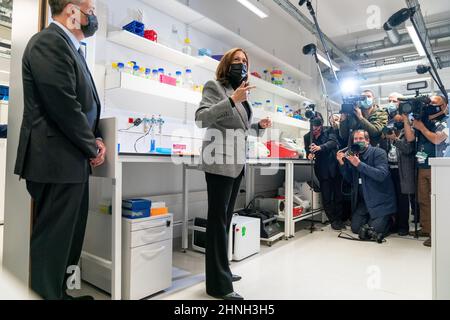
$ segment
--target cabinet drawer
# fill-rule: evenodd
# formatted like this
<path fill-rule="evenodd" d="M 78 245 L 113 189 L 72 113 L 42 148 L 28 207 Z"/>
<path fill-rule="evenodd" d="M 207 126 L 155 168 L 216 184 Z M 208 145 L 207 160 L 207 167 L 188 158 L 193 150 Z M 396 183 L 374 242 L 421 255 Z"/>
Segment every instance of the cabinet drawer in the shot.
<path fill-rule="evenodd" d="M 157 227 L 131 232 L 130 248 L 134 248 L 145 245 L 151 244 L 162 241 L 172 239 L 172 228 L 165 225 L 163 226 Z"/>
<path fill-rule="evenodd" d="M 172 223 L 172 219 L 165 217 L 167 218 L 157 219 L 151 220 L 137 223 L 133 223 L 131 226 L 131 231 L 137 231 L 151 228 L 155 228 L 165 226 L 167 227 L 169 223 L 169 227 Z"/>
<path fill-rule="evenodd" d="M 126 294 L 128 299 L 136 300 L 137 299 L 142 299 L 161 291 L 169 288 L 172 283 L 172 240 L 167 240 L 150 245 L 137 248 L 131 250 L 129 270 L 130 270 L 129 277 L 129 286 Z"/>

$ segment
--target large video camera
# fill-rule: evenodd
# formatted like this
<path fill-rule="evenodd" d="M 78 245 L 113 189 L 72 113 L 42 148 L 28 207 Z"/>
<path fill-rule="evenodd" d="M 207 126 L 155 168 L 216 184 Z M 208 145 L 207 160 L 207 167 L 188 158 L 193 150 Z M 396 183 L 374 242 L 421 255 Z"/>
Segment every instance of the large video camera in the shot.
<path fill-rule="evenodd" d="M 401 114 L 409 115 L 411 113 L 414 118 L 414 119 L 418 120 L 422 119 L 425 113 L 426 108 L 428 108 L 431 104 L 431 99 L 427 96 L 417 96 L 419 97 L 404 99 L 400 99 L 399 112 Z"/>
<path fill-rule="evenodd" d="M 383 243 L 384 237 L 384 235 L 380 233 L 377 233 L 374 228 L 366 224 L 362 226 L 359 232 L 359 239 L 365 241 L 375 241 L 379 244 Z"/>
<path fill-rule="evenodd" d="M 344 97 L 342 107 L 340 113 L 343 114 L 353 114 L 354 110 L 360 102 L 366 101 L 367 97 L 363 95 L 359 96 L 354 96 Z"/>
<path fill-rule="evenodd" d="M 419 82 L 407 83 L 407 91 L 416 91 L 416 97 L 410 98 L 399 99 L 400 103 L 399 108 L 399 114 L 403 114 L 407 115 L 411 114 L 417 120 L 421 120 L 425 114 L 426 108 L 431 105 L 431 100 L 428 96 L 420 95 L 420 91 L 429 87 L 427 81 L 421 81 Z"/>

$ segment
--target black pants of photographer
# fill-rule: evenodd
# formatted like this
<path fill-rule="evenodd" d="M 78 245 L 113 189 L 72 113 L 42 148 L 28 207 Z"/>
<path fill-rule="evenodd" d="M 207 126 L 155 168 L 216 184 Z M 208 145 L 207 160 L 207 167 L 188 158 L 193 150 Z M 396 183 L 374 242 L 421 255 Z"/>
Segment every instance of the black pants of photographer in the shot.
<path fill-rule="evenodd" d="M 373 219 L 371 218 L 367 208 L 364 201 L 360 200 L 355 211 L 353 212 L 352 219 L 352 223 L 351 228 L 353 233 L 358 234 L 362 226 L 367 224 L 371 227 L 373 227 L 376 233 L 381 233 L 385 236 L 388 236 L 392 223 L 392 215 L 382 217 Z"/>
<path fill-rule="evenodd" d="M 228 236 L 235 205 L 244 171 L 235 179 L 218 175 L 206 173 L 206 177 L 208 198 L 208 212 L 206 238 L 206 293 L 212 296 L 223 296 L 233 292 L 232 275 L 229 265 L 228 254 Z"/>
<path fill-rule="evenodd" d="M 396 194 L 397 202 L 397 211 L 394 217 L 394 223 L 392 228 L 392 232 L 396 233 L 405 234 L 409 234 L 409 224 L 410 206 L 409 195 L 401 193 L 400 179 L 399 170 L 398 168 L 391 168 L 390 170 Z"/>
<path fill-rule="evenodd" d="M 339 176 L 333 179 L 321 180 L 320 182 L 320 186 L 323 204 L 324 209 L 328 219 L 330 223 L 337 222 L 343 222 L 343 197 L 341 189 L 341 177 Z"/>

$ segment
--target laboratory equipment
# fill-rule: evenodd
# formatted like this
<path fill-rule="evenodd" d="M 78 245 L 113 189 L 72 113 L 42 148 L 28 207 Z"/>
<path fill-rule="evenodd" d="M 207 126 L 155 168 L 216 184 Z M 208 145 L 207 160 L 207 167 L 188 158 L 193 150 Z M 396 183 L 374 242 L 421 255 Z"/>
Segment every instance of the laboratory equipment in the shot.
<path fill-rule="evenodd" d="M 190 90 L 194 90 L 194 83 L 192 74 L 192 70 L 190 69 L 186 69 L 185 74 L 184 86 L 185 88 Z"/>
<path fill-rule="evenodd" d="M 230 248 L 229 256 L 235 261 L 240 261 L 251 256 L 256 254 L 260 252 L 260 237 L 261 233 L 260 226 L 260 220 L 261 219 L 236 215 L 232 218 L 231 227 L 231 236 L 229 250 Z"/>
<path fill-rule="evenodd" d="M 192 55 L 192 53 L 191 40 L 189 38 L 185 38 L 184 43 L 184 45 L 182 51 L 183 53 L 188 55 Z"/>
<path fill-rule="evenodd" d="M 154 42 L 158 42 L 158 35 L 156 31 L 154 30 L 145 30 L 144 35 L 145 38 L 149 40 Z"/>
<path fill-rule="evenodd" d="M 123 30 L 125 30 L 134 34 L 144 37 L 145 27 L 143 23 L 135 20 L 128 24 L 124 26 L 123 25 Z"/>

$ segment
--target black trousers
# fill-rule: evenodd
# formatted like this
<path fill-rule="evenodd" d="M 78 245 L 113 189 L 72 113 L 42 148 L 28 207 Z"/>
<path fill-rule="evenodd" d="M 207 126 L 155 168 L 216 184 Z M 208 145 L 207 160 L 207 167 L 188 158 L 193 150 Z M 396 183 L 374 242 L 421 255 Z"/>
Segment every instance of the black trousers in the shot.
<path fill-rule="evenodd" d="M 81 255 L 88 215 L 89 201 L 89 188 L 88 183 L 80 184 L 44 184 L 27 181 L 27 188 L 35 203 L 34 210 L 34 218 L 30 249 L 31 277 L 31 288 L 44 299 L 53 300 L 63 299 L 67 287 L 66 280 L 71 274 L 67 274 L 68 266 L 77 266 Z"/>
<path fill-rule="evenodd" d="M 228 177 L 206 173 L 206 177 L 208 198 L 208 213 L 206 239 L 206 291 L 209 295 L 216 296 L 222 296 L 230 293 L 234 291 L 232 283 L 232 274 L 229 266 L 228 255 L 228 236 L 235 205 L 243 175 L 243 171 L 240 176 L 235 179 Z"/>
<path fill-rule="evenodd" d="M 352 216 L 352 223 L 351 228 L 353 233 L 358 234 L 360 230 L 363 225 L 368 224 L 369 226 L 374 228 L 377 233 L 381 233 L 386 237 L 389 233 L 390 229 L 392 225 L 392 215 L 388 215 L 383 217 L 372 219 L 365 204 L 364 200 L 359 200 L 357 207 Z"/>
<path fill-rule="evenodd" d="M 331 223 L 335 221 L 343 221 L 343 197 L 341 189 L 341 183 L 342 185 L 341 177 L 339 176 L 325 180 L 320 180 L 320 186 L 322 198 L 324 209 L 328 219 Z"/>
<path fill-rule="evenodd" d="M 395 215 L 394 214 L 394 219 L 393 232 L 404 232 L 408 233 L 409 231 L 410 200 L 408 195 L 401 192 L 400 177 L 398 168 L 390 169 L 390 171 L 396 194 L 397 204 L 397 211 Z"/>

